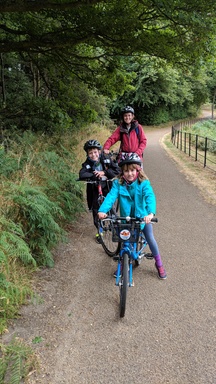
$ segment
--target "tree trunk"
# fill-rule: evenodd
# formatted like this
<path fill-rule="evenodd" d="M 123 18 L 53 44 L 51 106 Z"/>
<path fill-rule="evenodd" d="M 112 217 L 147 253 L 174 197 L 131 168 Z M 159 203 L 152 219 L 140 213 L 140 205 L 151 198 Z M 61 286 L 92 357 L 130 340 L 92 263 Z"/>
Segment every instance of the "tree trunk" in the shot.
<path fill-rule="evenodd" d="M 216 89 L 215 87 L 214 91 L 212 103 L 212 119 L 214 119 L 214 109 L 215 101 L 216 93 Z"/>

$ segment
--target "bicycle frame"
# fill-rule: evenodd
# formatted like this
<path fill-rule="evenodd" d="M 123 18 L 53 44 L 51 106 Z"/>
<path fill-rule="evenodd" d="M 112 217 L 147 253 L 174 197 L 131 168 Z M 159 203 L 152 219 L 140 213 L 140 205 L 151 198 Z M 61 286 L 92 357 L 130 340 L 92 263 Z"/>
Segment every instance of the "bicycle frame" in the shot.
<path fill-rule="evenodd" d="M 96 180 L 81 180 L 79 181 L 84 181 L 84 183 L 89 184 L 87 183 L 91 184 L 95 184 L 97 186 L 98 192 L 98 202 L 99 206 L 101 205 L 105 198 L 104 194 L 103 196 L 102 186 L 102 182 L 106 181 L 107 183 L 108 189 L 109 187 L 108 181 L 109 182 L 110 180 L 105 177 L 105 176 L 100 179 Z"/>
<path fill-rule="evenodd" d="M 125 253 L 129 254 L 128 255 L 129 263 L 129 287 L 134 286 L 133 279 L 133 259 L 138 265 L 145 256 L 149 259 L 153 258 L 152 254 L 144 253 L 144 250 L 147 245 L 147 242 L 142 231 L 140 231 L 140 219 L 135 225 L 133 229 L 133 220 L 130 225 L 121 223 L 119 227 L 121 230 L 118 237 L 121 244 L 121 248 L 119 254 L 116 280 L 115 284 L 118 286 L 120 281 L 121 275 L 121 264 Z M 131 235 L 132 240 L 134 239 L 135 241 L 130 241 L 122 239 L 121 234 L 123 230 L 129 231 Z M 140 242 L 140 248 L 138 251 L 138 245 Z"/>

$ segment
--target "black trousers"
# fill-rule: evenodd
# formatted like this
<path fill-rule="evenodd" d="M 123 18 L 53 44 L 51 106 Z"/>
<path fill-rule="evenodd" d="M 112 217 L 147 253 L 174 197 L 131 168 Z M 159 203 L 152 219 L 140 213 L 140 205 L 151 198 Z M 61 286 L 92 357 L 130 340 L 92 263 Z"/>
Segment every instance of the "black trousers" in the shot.
<path fill-rule="evenodd" d="M 98 229 L 98 208 L 99 210 L 98 197 L 99 197 L 97 187 L 96 189 L 94 185 L 90 185 L 91 189 L 87 189 L 87 199 L 88 207 L 91 211 L 92 209 L 93 222 L 96 228 Z M 109 191 L 108 187 L 106 186 L 102 188 L 103 194 L 103 196 L 106 196 Z"/>

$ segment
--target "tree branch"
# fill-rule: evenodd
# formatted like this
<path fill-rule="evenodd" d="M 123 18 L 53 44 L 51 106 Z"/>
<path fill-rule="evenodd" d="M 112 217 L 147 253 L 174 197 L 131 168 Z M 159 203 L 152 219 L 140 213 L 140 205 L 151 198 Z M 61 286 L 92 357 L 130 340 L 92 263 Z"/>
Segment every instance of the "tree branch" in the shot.
<path fill-rule="evenodd" d="M 72 1 L 58 2 L 58 0 L 19 0 L 15 2 L 10 0 L 0 0 L 0 13 L 11 12 L 9 13 L 18 12 L 38 12 L 42 10 L 46 10 L 50 9 L 55 10 L 69 10 L 82 7 L 83 6 L 91 6 L 103 2 L 104 4 L 104 0 L 82 0 Z"/>

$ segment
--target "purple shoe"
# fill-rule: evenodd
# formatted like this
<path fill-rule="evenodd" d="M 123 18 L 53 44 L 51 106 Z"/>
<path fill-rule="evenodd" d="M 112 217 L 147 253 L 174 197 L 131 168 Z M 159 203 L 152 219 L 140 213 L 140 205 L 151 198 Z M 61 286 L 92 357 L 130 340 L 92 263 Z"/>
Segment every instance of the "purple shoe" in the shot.
<path fill-rule="evenodd" d="M 166 271 L 165 270 L 163 266 L 163 265 L 159 267 L 156 265 L 156 264 L 155 262 L 155 266 L 158 272 L 158 277 L 161 279 L 166 279 L 167 277 Z"/>

